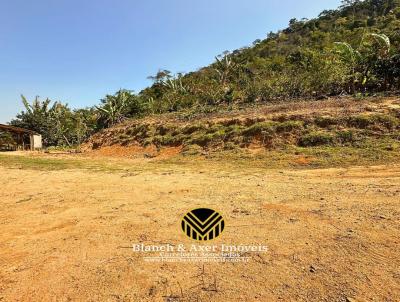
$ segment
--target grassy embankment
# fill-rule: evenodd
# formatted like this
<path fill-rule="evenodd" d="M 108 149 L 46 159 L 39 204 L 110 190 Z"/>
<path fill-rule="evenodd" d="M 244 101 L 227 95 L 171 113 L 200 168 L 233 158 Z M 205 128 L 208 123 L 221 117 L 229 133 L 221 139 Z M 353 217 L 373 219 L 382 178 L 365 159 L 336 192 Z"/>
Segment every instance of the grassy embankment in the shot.
<path fill-rule="evenodd" d="M 111 158 L 91 156 L 91 153 L 62 155 L 49 154 L 17 156 L 12 156 L 0 153 L 0 165 L 5 167 L 50 170 L 75 169 L 83 169 L 107 171 L 134 171 L 146 169 L 177 169 L 193 166 L 194 169 L 253 168 L 312 168 L 341 167 L 355 165 L 375 165 L 400 162 L 400 105 L 397 99 L 377 99 L 362 100 L 334 100 L 318 102 L 305 102 L 297 104 L 276 104 L 256 108 L 252 111 L 241 110 L 233 114 L 228 112 L 215 116 L 196 117 L 192 119 L 163 115 L 147 119 L 128 121 L 115 127 L 107 129 L 93 136 L 86 145 L 86 150 L 119 147 L 136 146 L 144 150 L 150 146 L 155 151 L 150 158 L 144 158 L 136 155 L 136 160 Z M 156 156 L 172 147 L 179 147 L 180 153 L 167 156 Z"/>

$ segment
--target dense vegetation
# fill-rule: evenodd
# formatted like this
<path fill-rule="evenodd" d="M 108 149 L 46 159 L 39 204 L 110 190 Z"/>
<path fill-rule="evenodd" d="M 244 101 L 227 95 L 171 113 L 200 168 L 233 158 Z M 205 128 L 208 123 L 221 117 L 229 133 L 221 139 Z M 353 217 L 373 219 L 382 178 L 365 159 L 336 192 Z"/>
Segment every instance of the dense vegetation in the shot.
<path fill-rule="evenodd" d="M 121 90 L 112 95 L 107 95 L 98 106 L 86 109 L 72 110 L 66 105 L 48 100 L 42 101 L 37 99 L 31 104 L 23 97 L 26 110 L 20 113 L 10 124 L 36 130 L 43 134 L 46 145 L 76 145 L 98 130 L 111 126 L 128 118 L 135 118 L 151 114 L 179 111 L 185 111 L 191 113 L 213 111 L 241 104 L 265 103 L 274 100 L 284 100 L 300 98 L 323 98 L 342 94 L 357 95 L 365 95 L 398 90 L 400 85 L 400 0 L 345 0 L 340 8 L 336 10 L 323 11 L 318 18 L 310 20 L 290 20 L 289 27 L 276 33 L 269 33 L 267 39 L 254 41 L 252 46 L 219 55 L 214 63 L 197 71 L 184 74 L 174 74 L 167 70 L 160 70 L 152 79 L 153 85 L 136 94 L 128 90 Z"/>

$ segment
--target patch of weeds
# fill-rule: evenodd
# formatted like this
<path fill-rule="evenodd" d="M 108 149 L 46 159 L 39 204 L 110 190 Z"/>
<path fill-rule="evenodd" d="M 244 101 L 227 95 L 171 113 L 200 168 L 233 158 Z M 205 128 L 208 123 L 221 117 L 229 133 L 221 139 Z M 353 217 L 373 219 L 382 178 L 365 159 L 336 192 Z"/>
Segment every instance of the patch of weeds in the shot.
<path fill-rule="evenodd" d="M 400 131 L 396 131 L 390 134 L 390 136 L 391 138 L 395 140 L 400 141 Z"/>
<path fill-rule="evenodd" d="M 133 136 L 139 137 L 142 138 L 151 136 L 148 133 L 150 129 L 149 125 L 145 124 L 138 124 L 140 125 L 136 125 L 133 127 L 129 128 L 126 132 L 128 135 Z"/>
<path fill-rule="evenodd" d="M 196 144 L 190 144 L 192 145 L 188 145 L 184 146 L 181 153 L 186 156 L 188 156 L 199 155 L 203 153 L 203 148 L 200 146 Z"/>
<path fill-rule="evenodd" d="M 239 149 L 239 146 L 233 142 L 228 142 L 224 144 L 224 150 L 232 150 Z"/>
<path fill-rule="evenodd" d="M 217 124 L 213 124 L 215 125 L 212 125 L 206 129 L 206 133 L 212 133 L 220 131 L 224 129 L 225 127 L 223 125 Z"/>
<path fill-rule="evenodd" d="M 182 131 L 183 134 L 191 134 L 195 132 L 202 131 L 206 129 L 205 125 L 201 124 L 192 124 L 183 128 Z"/>
<path fill-rule="evenodd" d="M 241 121 L 238 119 L 232 119 L 228 120 L 221 122 L 221 124 L 228 127 L 231 126 L 236 126 L 241 124 Z"/>
<path fill-rule="evenodd" d="M 374 122 L 385 127 L 386 128 L 390 130 L 396 128 L 399 124 L 399 123 L 398 119 L 393 116 L 389 115 L 379 114 L 378 115 L 374 115 L 373 118 Z"/>
<path fill-rule="evenodd" d="M 140 143 L 145 147 L 153 144 L 153 138 L 147 138 L 145 139 Z"/>
<path fill-rule="evenodd" d="M 175 128 L 170 125 L 158 125 L 155 130 L 155 132 L 157 135 L 161 135 L 161 136 L 165 135 L 170 132 L 173 132 L 174 129 Z"/>
<path fill-rule="evenodd" d="M 132 136 L 136 134 L 137 132 L 137 131 L 136 127 L 133 127 L 128 129 L 127 128 L 126 133 L 131 136 Z"/>
<path fill-rule="evenodd" d="M 179 145 L 185 142 L 188 138 L 189 137 L 183 134 L 179 133 L 179 134 L 173 136 L 173 140 L 172 141 L 173 145 Z"/>
<path fill-rule="evenodd" d="M 173 140 L 173 137 L 170 135 L 156 135 L 155 137 L 154 135 L 152 142 L 157 146 L 163 146 L 170 145 Z"/>
<path fill-rule="evenodd" d="M 194 134 L 188 141 L 189 144 L 196 144 L 201 146 L 205 146 L 209 143 L 213 141 L 220 140 L 224 138 L 225 132 L 223 131 L 219 131 L 221 132 L 209 133 L 202 132 Z"/>
<path fill-rule="evenodd" d="M 276 131 L 279 132 L 289 132 L 303 129 L 304 123 L 301 121 L 297 121 L 289 120 L 277 124 L 276 127 Z"/>
<path fill-rule="evenodd" d="M 314 119 L 314 123 L 318 126 L 322 128 L 327 128 L 331 126 L 336 125 L 338 124 L 338 120 L 332 117 L 328 117 L 320 116 L 321 117 L 317 117 Z"/>
<path fill-rule="evenodd" d="M 241 135 L 243 130 L 243 127 L 239 125 L 232 125 L 228 126 L 225 130 L 226 134 L 232 136 Z"/>
<path fill-rule="evenodd" d="M 358 116 L 353 116 L 349 117 L 348 122 L 349 126 L 355 127 L 357 128 L 364 129 L 373 124 L 374 123 L 372 117 L 369 115 L 356 115 Z"/>
<path fill-rule="evenodd" d="M 334 142 L 334 136 L 329 133 L 321 132 L 312 132 L 310 133 L 303 135 L 305 136 L 300 137 L 298 144 L 303 147 L 311 147 L 325 145 L 332 145 Z"/>
<path fill-rule="evenodd" d="M 125 133 L 120 134 L 118 137 L 120 140 L 130 139 L 131 137 L 131 136 Z"/>
<path fill-rule="evenodd" d="M 351 144 L 355 142 L 357 138 L 355 132 L 352 130 L 341 130 L 336 132 L 336 137 L 338 141 L 342 144 Z"/>
<path fill-rule="evenodd" d="M 370 127 L 371 126 L 375 125 L 382 126 L 387 129 L 393 129 L 399 125 L 399 122 L 397 118 L 393 116 L 389 115 L 381 114 L 375 114 L 371 115 L 360 115 L 349 117 L 348 122 L 349 126 L 356 127 L 356 128 L 365 129 Z"/>
<path fill-rule="evenodd" d="M 124 139 L 120 141 L 120 145 L 125 146 L 129 145 L 131 143 L 131 139 L 129 138 L 125 139 Z"/>
<path fill-rule="evenodd" d="M 275 128 L 276 124 L 275 122 L 261 122 L 252 125 L 242 131 L 242 134 L 246 136 L 253 136 L 269 133 L 271 134 L 275 132 Z"/>

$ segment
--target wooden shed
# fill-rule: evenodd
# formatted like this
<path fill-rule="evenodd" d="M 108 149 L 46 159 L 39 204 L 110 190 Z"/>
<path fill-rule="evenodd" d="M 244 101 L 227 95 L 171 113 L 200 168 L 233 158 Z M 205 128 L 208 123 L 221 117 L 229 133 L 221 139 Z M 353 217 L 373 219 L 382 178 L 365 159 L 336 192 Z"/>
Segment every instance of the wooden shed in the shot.
<path fill-rule="evenodd" d="M 0 141 L 0 150 L 31 150 L 33 151 L 42 149 L 42 136 L 35 131 L 13 126 L 9 125 L 0 124 L 0 131 L 3 132 L 8 133 L 12 136 L 12 140 L 8 141 L 3 141 L 5 142 Z"/>

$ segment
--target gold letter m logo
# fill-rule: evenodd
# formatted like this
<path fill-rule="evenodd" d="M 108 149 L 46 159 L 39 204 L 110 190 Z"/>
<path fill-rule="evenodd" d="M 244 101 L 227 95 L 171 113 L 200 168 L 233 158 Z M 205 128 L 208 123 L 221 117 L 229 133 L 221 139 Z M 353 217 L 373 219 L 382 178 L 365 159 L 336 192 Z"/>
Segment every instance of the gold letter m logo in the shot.
<path fill-rule="evenodd" d="M 221 234 L 224 229 L 224 221 L 222 216 L 217 212 L 211 209 L 204 208 L 201 208 L 190 211 L 183 217 L 181 224 L 182 229 L 185 234 L 189 237 L 195 240 L 204 241 L 210 240 L 216 238 Z"/>

